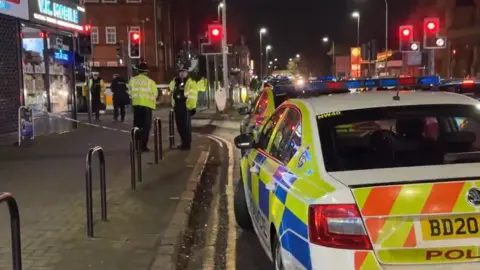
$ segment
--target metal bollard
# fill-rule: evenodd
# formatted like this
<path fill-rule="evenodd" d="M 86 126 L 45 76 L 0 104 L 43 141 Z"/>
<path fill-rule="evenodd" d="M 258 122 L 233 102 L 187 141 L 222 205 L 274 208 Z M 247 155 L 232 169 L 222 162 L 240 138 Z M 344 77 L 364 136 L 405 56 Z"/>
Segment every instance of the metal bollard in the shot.
<path fill-rule="evenodd" d="M 12 270 L 22 270 L 21 245 L 20 220 L 18 205 L 14 197 L 9 193 L 0 193 L 0 203 L 6 202 L 9 210 L 10 220 L 11 240 L 12 262 Z"/>
<path fill-rule="evenodd" d="M 175 118 L 174 111 L 172 110 L 170 110 L 169 117 L 169 146 L 171 150 L 173 148 L 175 143 L 174 126 L 174 122 Z"/>
<path fill-rule="evenodd" d="M 162 129 L 162 123 L 160 118 L 156 118 L 154 122 L 154 148 L 155 160 L 155 164 L 159 164 L 159 160 L 163 160 L 163 156 Z"/>
<path fill-rule="evenodd" d="M 94 237 L 93 218 L 93 210 L 92 187 L 92 160 L 95 153 L 98 153 L 99 160 L 100 174 L 100 187 L 101 209 L 101 218 L 103 221 L 107 221 L 107 209 L 106 186 L 106 175 L 105 156 L 103 148 L 99 146 L 95 146 L 88 151 L 86 159 L 86 167 L 85 171 L 86 177 L 86 207 L 87 229 L 87 236 L 91 238 Z"/>
<path fill-rule="evenodd" d="M 138 182 L 142 182 L 142 165 L 141 167 L 142 162 L 141 157 L 140 137 L 140 130 L 138 127 L 134 127 L 131 131 L 130 152 L 130 156 L 131 178 L 131 189 L 134 190 L 136 189 L 136 182 L 138 179 Z"/>

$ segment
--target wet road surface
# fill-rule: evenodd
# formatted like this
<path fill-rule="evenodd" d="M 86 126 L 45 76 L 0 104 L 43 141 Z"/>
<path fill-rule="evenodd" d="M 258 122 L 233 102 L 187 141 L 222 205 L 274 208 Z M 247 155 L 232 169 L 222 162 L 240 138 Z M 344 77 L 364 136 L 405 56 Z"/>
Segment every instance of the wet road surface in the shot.
<path fill-rule="evenodd" d="M 203 134 L 213 134 L 217 136 L 211 138 L 213 142 L 209 159 L 201 183 L 198 187 L 192 207 L 192 213 L 189 220 L 189 230 L 185 233 L 183 246 L 179 253 L 177 269 L 182 270 L 213 269 L 246 269 L 253 270 L 260 269 L 264 270 L 273 269 L 272 265 L 261 246 L 256 236 L 253 232 L 242 231 L 236 224 L 233 211 L 233 187 L 238 178 L 238 152 L 232 144 L 228 144 L 223 140 L 232 141 L 235 133 L 226 131 L 204 129 L 200 130 Z M 234 156 L 229 160 L 229 153 Z"/>

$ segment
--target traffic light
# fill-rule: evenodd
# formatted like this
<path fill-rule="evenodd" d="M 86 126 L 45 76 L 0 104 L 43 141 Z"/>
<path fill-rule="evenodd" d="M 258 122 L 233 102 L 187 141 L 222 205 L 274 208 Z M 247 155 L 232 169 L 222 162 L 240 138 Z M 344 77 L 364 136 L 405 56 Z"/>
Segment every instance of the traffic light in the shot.
<path fill-rule="evenodd" d="M 77 40 L 78 50 L 78 54 L 81 56 L 91 56 L 93 51 L 92 47 L 91 36 L 91 27 L 90 25 L 86 25 L 83 27 L 84 31 L 78 34 Z"/>
<path fill-rule="evenodd" d="M 439 28 L 439 18 L 425 18 L 424 21 L 424 35 L 423 33 L 424 41 L 424 48 L 427 49 L 434 49 L 443 48 L 445 44 L 441 43 L 447 41 L 445 40 L 438 40 Z M 437 45 L 441 44 L 441 46 Z"/>
<path fill-rule="evenodd" d="M 137 59 L 140 58 L 141 54 L 141 45 L 140 47 L 141 41 L 141 35 L 139 31 L 129 31 L 129 38 L 128 47 L 129 57 L 133 59 Z"/>
<path fill-rule="evenodd" d="M 413 26 L 411 25 L 403 25 L 399 27 L 399 50 L 402 51 L 411 51 L 411 45 L 413 42 Z"/>
<path fill-rule="evenodd" d="M 218 24 L 210 24 L 212 25 L 208 25 L 208 35 L 210 43 L 220 43 L 223 37 L 223 30 L 222 25 Z"/>

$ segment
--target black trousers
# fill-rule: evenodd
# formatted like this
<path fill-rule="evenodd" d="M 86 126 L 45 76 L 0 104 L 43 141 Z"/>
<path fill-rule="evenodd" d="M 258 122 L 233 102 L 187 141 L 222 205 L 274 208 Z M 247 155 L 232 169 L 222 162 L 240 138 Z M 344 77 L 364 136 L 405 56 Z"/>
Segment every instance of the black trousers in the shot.
<path fill-rule="evenodd" d="M 147 107 L 141 106 L 133 106 L 134 122 L 134 127 L 138 127 L 140 129 L 140 133 L 141 147 L 146 148 L 148 143 L 152 120 L 152 109 Z"/>
<path fill-rule="evenodd" d="M 102 104 L 99 97 L 97 100 L 96 98 L 92 98 L 92 114 L 96 115 L 95 116 L 95 119 L 98 120 L 100 119 L 100 109 Z"/>
<path fill-rule="evenodd" d="M 113 99 L 114 113 L 114 120 L 118 120 L 119 112 L 120 110 L 120 118 L 122 122 L 125 120 L 125 104 L 121 102 L 114 100 Z"/>
<path fill-rule="evenodd" d="M 187 109 L 186 106 L 178 105 L 180 106 L 175 106 L 174 110 L 175 114 L 175 120 L 178 132 L 180 136 L 181 140 L 181 147 L 184 148 L 190 148 L 191 146 L 192 136 L 191 117 L 190 113 Z"/>

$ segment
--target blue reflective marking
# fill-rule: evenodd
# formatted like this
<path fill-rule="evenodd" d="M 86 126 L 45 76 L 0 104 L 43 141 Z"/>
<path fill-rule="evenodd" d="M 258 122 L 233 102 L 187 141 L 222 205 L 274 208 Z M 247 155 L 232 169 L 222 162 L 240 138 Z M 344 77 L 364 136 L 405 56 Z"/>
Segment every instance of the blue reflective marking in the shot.
<path fill-rule="evenodd" d="M 289 209 L 285 209 L 283 214 L 282 221 L 279 231 L 280 236 L 284 235 L 280 240 L 283 248 L 292 254 L 305 268 L 310 269 L 312 268 L 311 264 L 311 260 L 309 246 L 309 242 L 304 240 L 308 238 L 308 228 L 306 224 L 305 224 L 292 213 Z M 297 234 L 288 231 L 283 235 L 283 233 L 288 229 L 295 232 Z M 297 236 L 296 234 L 300 235 L 301 237 Z M 300 238 L 303 237 L 304 239 Z"/>
<path fill-rule="evenodd" d="M 287 191 L 283 188 L 277 185 L 276 184 L 275 192 L 275 196 L 283 203 L 281 204 L 285 204 L 286 202 L 287 195 Z"/>
<path fill-rule="evenodd" d="M 268 218 L 269 216 L 269 190 L 267 190 L 265 184 L 259 178 L 259 206 L 264 215 Z"/>

